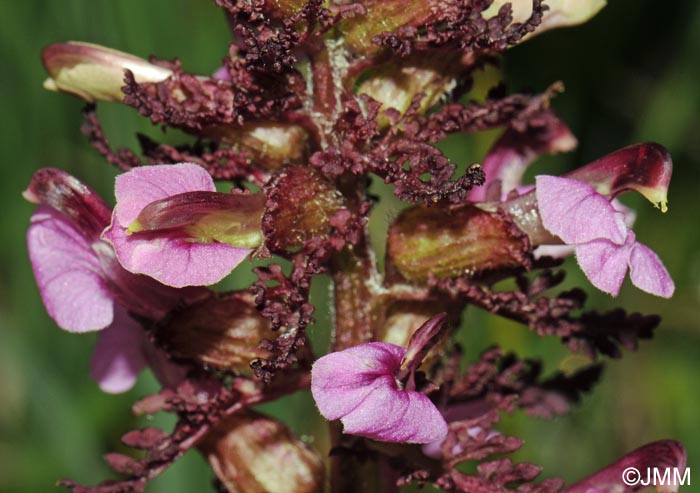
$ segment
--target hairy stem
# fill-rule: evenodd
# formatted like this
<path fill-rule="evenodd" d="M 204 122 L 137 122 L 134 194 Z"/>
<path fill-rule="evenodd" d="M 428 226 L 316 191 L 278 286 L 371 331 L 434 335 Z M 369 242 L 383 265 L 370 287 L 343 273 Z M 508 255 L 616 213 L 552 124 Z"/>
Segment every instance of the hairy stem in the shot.
<path fill-rule="evenodd" d="M 376 267 L 372 252 L 364 239 L 360 244 L 348 247 L 334 257 L 332 265 L 332 277 L 334 285 L 335 311 L 335 327 L 333 345 L 336 351 L 371 341 L 374 335 L 377 318 L 377 313 L 373 308 L 374 300 L 373 285 L 377 283 Z"/>
<path fill-rule="evenodd" d="M 337 351 L 371 341 L 375 336 L 378 313 L 374 308 L 377 292 L 381 284 L 374 254 L 371 248 L 368 230 L 364 228 L 361 240 L 355 245 L 350 244 L 332 258 L 330 271 L 333 283 L 334 295 L 334 313 L 333 350 Z M 331 458 L 331 493 L 348 493 L 356 491 L 364 491 L 369 493 L 381 491 L 378 471 L 365 471 L 369 467 L 376 467 L 366 463 L 360 463 L 356 457 L 342 452 L 342 440 L 348 436 L 342 435 L 341 425 L 337 421 L 330 423 L 331 448 L 335 453 Z M 366 199 L 366 187 L 354 177 L 344 176 L 339 181 L 339 187 L 345 196 L 351 208 L 357 211 Z M 360 486 L 359 481 L 367 482 Z"/>

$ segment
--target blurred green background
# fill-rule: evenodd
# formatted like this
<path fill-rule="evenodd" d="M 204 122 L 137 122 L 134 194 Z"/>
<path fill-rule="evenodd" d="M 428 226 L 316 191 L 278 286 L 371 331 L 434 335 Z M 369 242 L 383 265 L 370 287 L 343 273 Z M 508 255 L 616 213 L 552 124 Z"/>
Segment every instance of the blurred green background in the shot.
<path fill-rule="evenodd" d="M 693 1 L 614 0 L 594 20 L 580 27 L 548 32 L 508 52 L 502 68 L 511 91 L 529 87 L 540 91 L 555 80 L 563 80 L 568 90 L 553 103 L 581 141 L 578 150 L 570 155 L 544 159 L 535 167 L 540 172 L 559 173 L 634 142 L 654 140 L 668 147 L 676 164 L 670 194 L 670 211 L 663 215 L 639 197 L 626 197 L 624 201 L 638 209 L 637 238 L 656 249 L 676 281 L 677 292 L 670 302 L 648 296 L 626 283 L 617 301 L 592 291 L 588 307 L 604 308 L 620 305 L 632 311 L 659 312 L 664 318 L 653 342 L 643 342 L 638 352 L 608 364 L 601 384 L 570 415 L 550 422 L 531 420 L 518 415 L 504 419 L 503 428 L 527 440 L 515 458 L 542 464 L 546 475 L 574 480 L 649 441 L 675 437 L 688 447 L 689 463 L 700 481 L 700 235 L 698 220 L 700 170 L 700 3 Z M 52 492 L 57 478 L 68 477 L 90 484 L 110 476 L 99 456 L 120 447 L 119 436 L 134 425 L 127 410 L 134 399 L 156 389 L 153 379 L 146 374 L 131 393 L 117 396 L 103 395 L 89 378 L 87 370 L 94 337 L 72 335 L 58 330 L 43 309 L 30 269 L 23 237 L 33 208 L 19 197 L 35 169 L 54 165 L 71 172 L 110 200 L 114 171 L 87 144 L 79 132 L 82 101 L 42 90 L 44 75 L 38 54 L 50 42 L 76 40 L 95 42 L 144 56 L 180 57 L 187 71 L 211 73 L 225 54 L 229 34 L 222 13 L 209 0 L 64 0 L 60 2 L 1 0 L 0 5 L 0 92 L 2 155 L 0 241 L 0 492 Z M 489 344 L 498 343 L 525 356 L 542 356 L 554 372 L 568 354 L 555 339 L 540 339 L 521 327 L 474 310 L 467 313 L 460 337 L 471 359 Z M 191 453 L 150 486 L 148 492 L 207 492 L 212 477 L 200 456 Z M 136 148 L 135 130 L 160 138 L 162 133 L 128 108 L 105 104 L 98 109 L 111 142 Z M 297 432 L 308 435 L 320 421 L 307 395 L 296 395 L 270 411 L 285 416 Z M 451 138 L 445 145 L 446 152 L 460 163 L 479 161 L 496 134 Z M 314 290 L 319 305 L 315 339 L 323 341 L 328 323 L 327 290 L 320 279 Z M 390 198 L 377 207 L 373 220 L 373 236 L 380 238 L 385 220 L 395 215 L 400 203 Z M 587 285 L 573 262 L 569 261 L 566 286 Z M 169 427 L 173 418 L 157 416 L 149 423 Z M 238 284 L 250 280 L 250 273 L 236 273 Z M 177 132 L 167 134 L 170 141 L 184 140 Z"/>

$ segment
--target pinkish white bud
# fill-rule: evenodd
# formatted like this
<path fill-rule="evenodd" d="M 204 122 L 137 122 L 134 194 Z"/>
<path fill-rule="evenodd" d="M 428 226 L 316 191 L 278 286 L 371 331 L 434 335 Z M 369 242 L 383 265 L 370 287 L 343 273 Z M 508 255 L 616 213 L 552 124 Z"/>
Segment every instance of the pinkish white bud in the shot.
<path fill-rule="evenodd" d="M 79 42 L 69 42 L 49 45 L 42 51 L 42 60 L 50 77 L 44 82 L 44 87 L 49 90 L 71 93 L 89 102 L 102 101 L 122 101 L 124 96 L 120 88 L 124 85 L 124 70 L 132 71 L 137 82 L 160 82 L 173 74 L 171 70 L 151 63 L 141 58 L 113 49 L 94 44 Z"/>

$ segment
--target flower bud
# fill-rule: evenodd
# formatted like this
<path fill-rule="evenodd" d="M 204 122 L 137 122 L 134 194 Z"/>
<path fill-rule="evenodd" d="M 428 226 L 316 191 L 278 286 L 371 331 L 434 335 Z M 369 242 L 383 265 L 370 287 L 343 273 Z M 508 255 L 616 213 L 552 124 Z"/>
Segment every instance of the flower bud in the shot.
<path fill-rule="evenodd" d="M 564 489 L 561 493 L 582 493 L 639 491 L 636 487 L 627 482 L 627 478 L 634 478 L 638 480 L 645 477 L 641 474 L 646 474 L 647 483 L 641 481 L 641 490 L 651 491 L 651 488 L 644 488 L 652 482 L 648 480 L 653 470 L 655 479 L 657 471 L 673 471 L 674 476 L 684 470 L 689 479 L 690 469 L 686 469 L 687 459 L 687 452 L 682 444 L 673 440 L 660 440 L 642 446 L 627 454 L 615 462 Z M 680 485 L 685 484 L 682 480 L 665 481 L 661 480 L 653 490 L 664 493 L 678 493 Z M 630 470 L 634 471 L 637 475 L 627 475 Z M 670 477 L 667 472 L 665 477 Z"/>
<path fill-rule="evenodd" d="M 230 493 L 311 493 L 321 491 L 323 484 L 323 464 L 318 455 L 293 435 L 283 423 L 258 413 L 247 411 L 225 418 L 199 445 L 201 452 L 205 455 L 216 475 Z"/>
<path fill-rule="evenodd" d="M 362 81 L 357 89 L 358 94 L 365 93 L 382 104 L 382 112 L 378 117 L 379 126 L 387 126 L 390 122 L 383 112 L 392 107 L 402 115 L 409 107 L 418 93 L 424 94 L 418 110 L 421 114 L 438 103 L 440 99 L 451 92 L 456 86 L 457 77 L 464 67 L 461 62 L 462 54 L 453 52 L 431 53 L 418 52 L 405 59 L 395 60 L 372 71 L 367 78 Z"/>
<path fill-rule="evenodd" d="M 245 125 L 241 128 L 225 127 L 211 127 L 204 130 L 204 136 L 231 146 L 241 151 L 246 151 L 252 155 L 256 164 L 269 169 L 276 169 L 285 164 L 300 163 L 305 156 L 308 136 L 306 131 L 298 125 L 279 123 L 256 123 Z"/>
<path fill-rule="evenodd" d="M 120 89 L 124 84 L 124 73 L 127 69 L 133 72 L 137 82 L 159 82 L 172 75 L 172 70 L 150 63 L 146 60 L 132 55 L 95 44 L 79 42 L 69 42 L 49 45 L 42 52 L 43 63 L 50 76 L 44 83 L 44 87 L 49 90 L 71 93 L 89 102 L 102 101 L 122 102 L 124 95 Z"/>
<path fill-rule="evenodd" d="M 331 227 L 330 220 L 343 206 L 343 198 L 335 186 L 317 171 L 311 168 L 296 166 L 292 166 L 282 170 L 275 175 L 268 186 L 268 201 L 263 219 L 263 229 L 268 246 L 277 249 L 287 249 L 301 246 L 306 240 L 327 234 Z"/>
<path fill-rule="evenodd" d="M 405 210 L 399 215 L 390 228 L 387 248 L 388 256 L 399 273 L 408 281 L 424 281 L 433 275 L 439 278 L 445 278 L 467 275 L 483 270 L 526 265 L 529 248 L 528 238 L 507 216 L 497 211 L 489 212 L 470 204 L 453 206 L 425 207 L 413 207 Z"/>
<path fill-rule="evenodd" d="M 156 340 L 174 356 L 193 360 L 201 364 L 228 371 L 248 371 L 251 359 L 271 357 L 270 353 L 258 347 L 262 339 L 273 339 L 278 335 L 271 330 L 269 321 L 256 310 L 252 295 L 246 292 L 238 292 L 221 296 L 212 297 L 178 311 L 168 320 L 156 328 Z"/>

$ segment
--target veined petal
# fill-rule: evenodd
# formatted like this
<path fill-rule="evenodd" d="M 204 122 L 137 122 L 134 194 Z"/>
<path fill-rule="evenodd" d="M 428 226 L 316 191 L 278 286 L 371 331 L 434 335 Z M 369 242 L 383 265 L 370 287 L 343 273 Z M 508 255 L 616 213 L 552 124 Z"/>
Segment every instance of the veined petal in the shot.
<path fill-rule="evenodd" d="M 675 288 L 674 283 L 659 257 L 648 247 L 636 241 L 629 257 L 630 276 L 632 283 L 639 288 L 644 291 L 660 297 L 669 298 L 673 295 Z"/>
<path fill-rule="evenodd" d="M 597 193 L 593 187 L 581 181 L 559 177 L 541 175 L 536 177 L 536 195 L 543 226 L 552 233 L 558 236 L 567 244 L 579 244 L 599 239 L 605 239 L 619 245 L 624 245 L 628 229 L 624 221 L 624 215 L 616 210 L 606 198 Z"/>
<path fill-rule="evenodd" d="M 322 415 L 329 420 L 337 419 L 354 410 L 372 390 L 374 383 L 380 375 L 389 375 L 398 368 L 405 353 L 405 348 L 387 343 L 369 343 L 360 346 L 356 346 L 342 351 L 331 353 L 317 360 L 313 366 L 311 388 L 313 396 Z"/>
<path fill-rule="evenodd" d="M 129 390 L 134 384 L 140 372 L 146 365 L 144 354 L 145 334 L 139 324 L 128 315 L 124 309 L 117 307 L 113 323 L 100 333 L 91 361 L 91 376 L 99 385 L 102 390 L 109 393 L 120 393 Z"/>
<path fill-rule="evenodd" d="M 617 245 L 606 239 L 596 240 L 576 246 L 576 257 L 579 265 L 590 282 L 597 288 L 613 296 L 617 296 L 626 275 L 631 250 L 634 244 L 634 237 L 632 233 L 626 245 Z"/>
<path fill-rule="evenodd" d="M 116 180 L 115 191 L 117 202 L 115 209 L 116 217 L 120 226 L 127 228 L 147 205 L 161 199 L 186 192 L 201 191 L 216 191 L 214 183 L 210 175 L 200 166 L 188 163 L 170 165 L 160 165 L 139 167 L 117 176 Z"/>
<path fill-rule="evenodd" d="M 102 329 L 113 322 L 113 300 L 103 281 L 99 261 L 88 240 L 76 228 L 73 222 L 63 214 L 50 207 L 41 205 L 32 216 L 27 238 L 30 259 L 43 302 L 49 314 L 62 329 L 75 332 L 84 332 Z"/>
<path fill-rule="evenodd" d="M 328 419 L 341 419 L 344 426 L 344 432 L 390 442 L 425 443 L 442 438 L 447 434 L 447 426 L 443 417 L 428 397 L 416 391 L 400 389 L 394 375 L 399 368 L 407 349 L 392 344 L 376 342 L 361 345 L 327 355 L 317 360 L 312 369 L 312 394 L 322 415 Z"/>
<path fill-rule="evenodd" d="M 92 245 L 100 262 L 103 274 L 115 302 L 134 314 L 155 320 L 161 319 L 173 308 L 184 303 L 188 304 L 207 297 L 209 292 L 206 288 L 198 287 L 191 287 L 179 289 L 164 285 L 145 275 L 134 274 L 128 271 L 120 264 L 113 247 L 109 242 L 103 240 Z"/>
<path fill-rule="evenodd" d="M 214 284 L 222 279 L 247 257 L 251 250 L 246 248 L 240 248 L 221 243 L 198 243 L 173 235 L 153 233 L 127 236 L 125 229 L 116 223 L 118 218 L 114 217 L 112 225 L 103 233 L 103 238 L 112 244 L 115 250 L 118 260 L 125 269 L 135 274 L 145 274 L 168 286 L 179 288 L 187 286 L 197 286 Z"/>
<path fill-rule="evenodd" d="M 393 376 L 386 375 L 378 378 L 372 390 L 356 408 L 340 419 L 344 426 L 344 432 L 387 442 L 414 443 L 427 443 L 444 438 L 448 430 L 445 420 L 430 399 L 419 392 L 400 390 L 396 387 Z"/>

